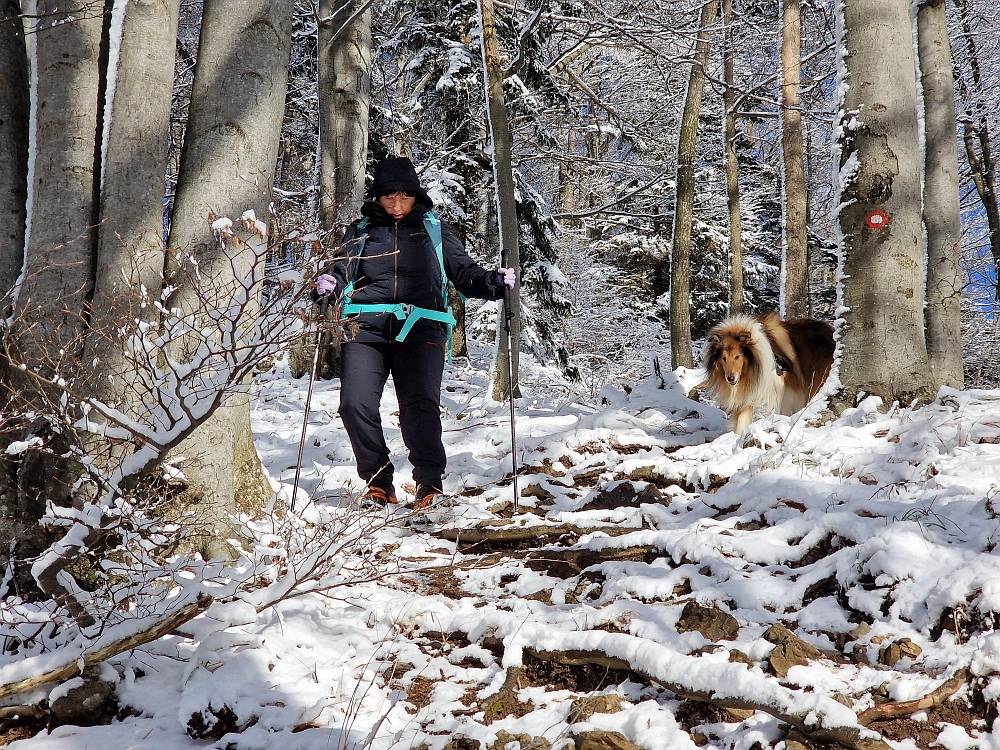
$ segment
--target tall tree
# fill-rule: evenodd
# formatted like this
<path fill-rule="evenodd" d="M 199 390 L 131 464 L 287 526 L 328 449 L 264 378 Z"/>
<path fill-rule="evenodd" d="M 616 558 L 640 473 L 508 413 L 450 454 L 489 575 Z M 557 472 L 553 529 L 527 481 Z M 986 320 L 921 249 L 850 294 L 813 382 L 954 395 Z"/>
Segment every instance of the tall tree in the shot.
<path fill-rule="evenodd" d="M 691 367 L 693 362 L 690 311 L 690 260 L 695 183 L 695 155 L 707 64 L 710 49 L 711 27 L 717 16 L 718 0 L 707 0 L 701 7 L 699 26 L 682 118 L 678 146 L 673 242 L 671 252 L 670 322 L 672 367 Z"/>
<path fill-rule="evenodd" d="M 0 164 L 5 165 L 0 171 L 0 315 L 5 315 L 10 300 L 4 297 L 13 286 L 21 270 L 23 260 L 26 212 L 28 146 L 28 109 L 29 105 L 28 64 L 19 4 L 16 0 L 3 0 L 0 4 L 0 81 L 5 82 L 0 88 Z"/>
<path fill-rule="evenodd" d="M 135 290 L 143 289 L 155 298 L 161 290 L 164 263 L 163 226 L 164 175 L 166 168 L 171 99 L 174 75 L 174 53 L 179 17 L 180 0 L 164 0 L 160 2 L 130 2 L 115 10 L 124 16 L 114 25 L 118 31 L 117 58 L 108 62 L 112 67 L 113 90 L 109 92 L 104 164 L 102 170 L 101 219 L 91 319 L 96 330 L 87 340 L 88 360 L 98 360 L 96 391 L 109 404 L 138 399 L 139 393 L 126 397 L 135 379 L 128 374 L 123 348 L 114 331 L 123 321 L 141 318 L 151 322 L 156 316 L 156 306 L 146 303 Z"/>
<path fill-rule="evenodd" d="M 963 141 L 974 184 L 986 215 L 990 249 L 993 257 L 994 271 L 995 299 L 1000 301 L 1000 209 L 996 175 L 996 163 L 992 150 L 991 131 L 987 108 L 984 101 L 987 85 L 982 73 L 982 66 L 971 19 L 973 11 L 969 9 L 967 0 L 956 0 L 966 49 L 966 63 L 971 81 L 967 82 L 960 77 L 960 85 L 968 105 L 963 120 Z"/>
<path fill-rule="evenodd" d="M 840 9 L 844 33 L 842 54 L 844 98 L 840 114 L 841 185 L 839 222 L 843 238 L 842 264 L 844 320 L 840 374 L 844 404 L 851 406 L 857 393 L 879 394 L 886 402 L 933 398 L 934 394 L 924 335 L 924 296 L 925 284 L 921 216 L 921 167 L 910 9 L 908 0 L 845 0 Z"/>
<path fill-rule="evenodd" d="M 364 0 L 319 0 L 318 88 L 320 115 L 320 219 L 322 229 L 331 230 L 329 245 L 334 246 L 343 234 L 343 228 L 355 218 L 363 200 L 368 139 L 372 51 L 371 26 L 372 20 L 371 3 Z"/>
<path fill-rule="evenodd" d="M 782 286 L 782 305 L 784 316 L 791 318 L 807 317 L 810 313 L 809 298 L 809 274 L 807 232 L 807 189 L 805 180 L 801 98 L 801 42 L 802 30 L 800 0 L 782 0 L 781 44 L 782 76 L 782 137 L 784 205 L 784 218 Z"/>
<path fill-rule="evenodd" d="M 82 351 L 86 326 L 85 305 L 92 293 L 97 230 L 100 151 L 97 143 L 103 82 L 99 62 L 102 55 L 103 7 L 87 3 L 69 7 L 57 0 L 39 0 L 36 9 L 37 21 L 32 35 L 37 69 L 37 102 L 34 108 L 35 138 L 29 187 L 31 212 L 27 229 L 25 276 L 17 301 L 19 326 L 16 339 L 20 361 L 50 376 L 57 372 L 73 378 Z"/>
<path fill-rule="evenodd" d="M 209 218 L 215 215 L 238 217 L 250 209 L 260 221 L 267 221 L 284 108 L 291 39 L 293 0 L 215 0 L 205 4 L 195 75 L 168 246 L 191 254 L 198 263 L 200 276 L 223 297 L 249 276 L 256 254 L 252 248 L 263 239 L 250 233 L 244 236 L 243 251 L 231 258 L 213 235 Z M 174 452 L 189 459 L 181 465 L 190 485 L 187 500 L 200 503 L 201 549 L 208 557 L 227 553 L 224 543 L 229 514 L 240 508 L 252 512 L 270 492 L 250 436 L 248 399 L 245 393 L 233 397 Z M 191 313 L 204 308 L 193 287 L 181 285 L 170 304 Z M 172 263 L 168 269 L 176 280 L 177 265 Z M 178 357 L 182 358 L 184 342 L 180 342 Z"/>
<path fill-rule="evenodd" d="M 520 278 L 519 234 L 512 159 L 512 143 L 503 89 L 504 72 L 500 60 L 495 11 L 493 0 L 479 0 L 482 26 L 482 42 L 488 113 L 492 146 L 500 236 L 501 262 L 504 267 L 515 268 Z M 520 317 L 520 279 L 507 296 L 510 333 L 508 341 L 506 336 L 500 336 L 493 376 L 492 396 L 500 402 L 509 396 L 520 397 L 518 377 L 521 330 Z"/>
<path fill-rule="evenodd" d="M 737 158 L 736 139 L 736 100 L 734 30 L 732 0 L 723 0 L 723 16 L 725 40 L 724 53 L 724 70 L 725 86 L 723 96 L 725 112 L 724 138 L 726 179 L 729 222 L 730 284 L 729 309 L 730 314 L 738 314 L 743 312 L 744 304 L 744 285 L 742 239 L 742 217 L 740 201 L 739 167 Z"/>
<path fill-rule="evenodd" d="M 960 250 L 961 231 L 956 118 L 952 58 L 949 39 L 945 0 L 926 0 L 919 5 L 917 14 L 918 48 L 924 107 L 925 137 L 923 215 L 927 246 L 926 333 L 929 362 L 935 383 L 961 388 L 964 382 L 960 325 L 961 313 L 962 273 Z"/>
<path fill-rule="evenodd" d="M 338 245 L 348 224 L 356 217 L 363 201 L 368 147 L 371 69 L 372 63 L 371 0 L 319 0 L 317 63 L 317 85 L 320 119 L 319 133 L 320 141 L 319 219 L 325 246 L 331 250 Z M 324 377 L 337 377 L 340 373 L 340 338 L 324 332 L 318 340 L 322 348 L 320 374 Z M 309 330 L 306 334 L 311 345 L 318 345 L 316 339 Z"/>

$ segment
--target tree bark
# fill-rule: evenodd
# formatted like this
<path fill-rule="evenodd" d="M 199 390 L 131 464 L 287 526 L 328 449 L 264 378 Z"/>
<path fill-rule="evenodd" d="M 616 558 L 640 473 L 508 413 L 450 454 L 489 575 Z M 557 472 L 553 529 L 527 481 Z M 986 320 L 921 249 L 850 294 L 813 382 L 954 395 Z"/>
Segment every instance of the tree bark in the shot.
<path fill-rule="evenodd" d="M 30 190 L 31 213 L 27 230 L 26 275 L 16 302 L 17 326 L 15 338 L 21 361 L 47 375 L 60 373 L 71 378 L 82 351 L 86 321 L 84 311 L 92 291 L 96 240 L 96 166 L 100 157 L 98 146 L 99 102 L 102 86 L 100 66 L 103 27 L 102 4 L 67 7 L 56 0 L 39 0 L 34 43 L 37 69 L 35 140 Z"/>
<path fill-rule="evenodd" d="M 99 103 L 102 94 L 101 65 L 104 5 L 61 6 L 53 0 L 38 0 L 28 37 L 34 85 L 31 95 L 34 146 L 28 167 L 27 202 L 31 207 L 27 220 L 24 254 L 25 275 L 13 305 L 13 324 L 2 340 L 5 350 L 0 360 L 0 412 L 12 417 L 0 435 L 0 449 L 34 435 L 44 440 L 44 446 L 1 458 L 3 478 L 0 482 L 0 563 L 14 562 L 15 590 L 28 595 L 36 584 L 26 563 L 49 545 L 45 531 L 37 524 L 48 503 L 66 507 L 81 469 L 72 452 L 74 444 L 66 433 L 49 425 L 46 416 L 57 412 L 61 392 L 51 381 L 58 376 L 72 382 L 84 370 L 80 368 L 94 268 L 98 147 Z"/>
<path fill-rule="evenodd" d="M 143 395 L 132 392 L 134 382 L 115 329 L 125 321 L 141 319 L 151 323 L 157 314 L 153 304 L 144 304 L 139 291 L 140 286 L 155 300 L 161 291 L 164 260 L 163 235 L 164 177 L 166 166 L 174 72 L 174 60 L 180 0 L 134 0 L 125 4 L 118 58 L 114 65 L 115 86 L 109 110 L 101 195 L 101 217 L 91 329 L 87 339 L 88 361 L 98 360 L 94 396 L 112 405 L 137 401 Z"/>
<path fill-rule="evenodd" d="M 515 398 L 520 397 L 518 377 L 521 332 L 520 305 L 521 272 L 519 250 L 519 231 L 516 207 L 512 159 L 512 142 L 503 90 L 504 73 L 500 60 L 493 0 L 480 0 L 484 65 L 486 80 L 488 115 L 493 153 L 494 176 L 496 185 L 498 218 L 500 229 L 501 264 L 517 270 L 517 280 L 514 289 L 510 290 L 506 302 L 513 315 L 510 321 L 509 373 L 508 368 L 508 343 L 506 335 L 500 334 L 493 376 L 492 398 L 497 401 L 502 401 L 512 394 Z"/>
<path fill-rule="evenodd" d="M 961 389 L 964 383 L 960 327 L 962 280 L 960 245 L 961 232 L 956 120 L 952 60 L 948 31 L 945 0 L 930 0 L 919 5 L 917 16 L 918 48 L 924 104 L 925 136 L 923 218 L 927 241 L 926 336 L 929 362 L 935 383 Z"/>
<path fill-rule="evenodd" d="M 718 0 L 708 0 L 702 5 L 698 33 L 681 122 L 678 148 L 674 226 L 671 254 L 670 323 L 672 367 L 692 367 L 693 362 L 690 319 L 690 259 L 695 183 L 695 170 L 694 166 L 699 118 L 701 110 L 705 79 L 705 73 L 710 47 L 710 26 L 717 16 Z"/>
<path fill-rule="evenodd" d="M 320 145 L 321 157 L 320 198 L 320 221 L 322 226 L 331 231 L 328 247 L 335 247 L 343 235 L 344 229 L 357 215 L 363 200 L 368 137 L 372 54 L 371 25 L 372 11 L 363 0 L 319 0 L 318 58 L 318 90 L 320 113 Z"/>
<path fill-rule="evenodd" d="M 241 250 L 232 259 L 222 250 L 211 229 L 209 216 L 213 214 L 237 219 L 250 208 L 261 222 L 267 219 L 283 117 L 291 40 L 292 0 L 210 0 L 205 4 L 196 69 L 168 247 L 190 253 L 198 261 L 202 283 L 215 290 L 222 304 L 228 290 L 248 277 L 256 258 L 262 257 L 259 239 L 246 234 Z M 244 449 L 249 428 L 249 402 L 246 393 L 235 395 L 171 455 L 188 457 L 181 467 L 190 484 L 185 500 L 196 503 L 202 553 L 210 557 L 229 553 L 223 541 L 230 525 L 228 519 L 243 499 L 256 499 L 268 487 L 256 451 Z M 169 303 L 187 313 L 205 313 L 193 288 L 183 285 Z M 244 488 L 255 487 L 249 498 L 237 496 L 237 480 Z M 176 264 L 168 262 L 168 273 L 176 273 Z M 183 359 L 183 341 L 176 355 Z"/>
<path fill-rule="evenodd" d="M 348 224 L 356 217 L 363 202 L 368 142 L 372 51 L 370 2 L 363 0 L 319 0 L 317 81 L 320 115 L 320 191 L 319 210 L 320 224 L 325 229 L 324 244 L 330 251 L 337 247 Z M 324 335 L 318 344 L 321 348 L 319 376 L 327 379 L 340 376 L 341 342 L 338 336 Z"/>
<path fill-rule="evenodd" d="M 9 293 L 21 272 L 24 254 L 27 187 L 29 89 L 27 56 L 19 5 L 15 0 L 3 0 L 0 4 L 0 81 L 4 82 L 0 89 L 0 164 L 5 165 L 0 171 L 0 315 L 5 317 L 10 303 Z"/>
<path fill-rule="evenodd" d="M 730 278 L 730 296 L 729 313 L 733 315 L 742 313 L 744 308 L 744 288 L 739 171 L 736 147 L 736 105 L 735 74 L 733 38 L 733 19 L 732 0 L 723 0 L 723 13 L 725 32 L 724 65 L 725 88 L 724 93 L 725 123 L 725 160 L 729 222 Z"/>
<path fill-rule="evenodd" d="M 807 231 L 807 191 L 805 179 L 800 90 L 801 68 L 801 18 L 799 0 L 782 0 L 782 70 L 783 74 L 782 97 L 782 144 L 784 175 L 784 230 L 781 304 L 785 318 L 802 318 L 810 316 Z"/>
<path fill-rule="evenodd" d="M 932 384 L 923 327 L 925 281 L 921 221 L 921 176 L 911 22 L 908 0 L 846 0 L 841 7 L 845 49 L 841 51 L 846 69 L 846 90 L 841 109 L 841 185 L 839 222 L 843 237 L 841 268 L 844 320 L 840 376 L 844 406 L 853 406 L 857 393 L 877 394 L 887 403 L 932 399 L 936 391 Z"/>

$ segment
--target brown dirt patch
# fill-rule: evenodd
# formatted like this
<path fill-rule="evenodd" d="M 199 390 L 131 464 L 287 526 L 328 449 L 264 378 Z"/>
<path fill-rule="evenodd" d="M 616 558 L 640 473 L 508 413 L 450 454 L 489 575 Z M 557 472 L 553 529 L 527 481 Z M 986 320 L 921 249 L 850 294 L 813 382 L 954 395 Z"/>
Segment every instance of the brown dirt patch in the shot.
<path fill-rule="evenodd" d="M 462 591 L 462 583 L 455 575 L 454 570 L 450 565 L 424 574 L 429 593 L 433 593 L 440 594 L 448 598 L 458 600 L 472 595 Z"/>
<path fill-rule="evenodd" d="M 46 728 L 46 722 L 43 720 L 32 720 L 28 721 L 10 722 L 5 721 L 0 724 L 0 746 L 5 746 L 22 739 L 27 739 L 33 737 Z"/>
<path fill-rule="evenodd" d="M 411 704 L 414 708 L 414 713 L 421 708 L 430 705 L 432 692 L 436 682 L 427 678 L 418 676 L 414 678 L 407 692 L 407 702 Z"/>
<path fill-rule="evenodd" d="M 675 713 L 675 719 L 679 726 L 689 733 L 696 727 L 705 724 L 720 723 L 728 720 L 724 711 L 713 704 L 701 701 L 683 700 Z"/>
<path fill-rule="evenodd" d="M 882 734 L 885 738 L 893 740 L 914 739 L 918 747 L 929 750 L 931 745 L 937 738 L 941 731 L 938 722 L 945 722 L 962 727 L 972 736 L 974 729 L 984 729 L 983 721 L 987 718 L 984 711 L 971 708 L 965 700 L 957 700 L 948 702 L 929 711 L 927 721 L 916 721 L 907 717 L 871 723 L 870 728 Z"/>
<path fill-rule="evenodd" d="M 615 670 L 592 664 L 576 665 L 564 665 L 539 659 L 526 652 L 523 656 L 524 673 L 529 684 L 533 686 L 546 686 L 558 689 L 565 689 L 581 693 L 587 693 L 617 685 L 633 677 L 629 670 Z M 643 682 L 641 678 L 636 677 L 634 681 Z"/>

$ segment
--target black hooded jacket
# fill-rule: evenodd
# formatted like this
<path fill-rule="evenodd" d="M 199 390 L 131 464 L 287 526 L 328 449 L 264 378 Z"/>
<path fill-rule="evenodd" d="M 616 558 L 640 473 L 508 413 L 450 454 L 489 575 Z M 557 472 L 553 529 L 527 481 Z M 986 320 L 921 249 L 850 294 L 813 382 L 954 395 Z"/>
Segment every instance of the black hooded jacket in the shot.
<path fill-rule="evenodd" d="M 328 271 L 338 280 L 337 295 L 342 295 L 350 281 L 355 280 L 350 302 L 358 304 L 389 304 L 402 303 L 443 312 L 441 269 L 434 246 L 424 227 L 424 217 L 431 207 L 419 202 L 410 213 L 398 222 L 388 215 L 378 202 L 366 202 L 360 211 L 368 220 L 362 256 L 358 257 L 358 219 L 347 229 L 339 258 Z M 483 269 L 469 256 L 451 228 L 441 222 L 444 267 L 448 279 L 464 296 L 492 300 L 502 299 L 504 289 L 495 271 Z M 404 323 L 389 313 L 362 313 L 355 318 L 350 316 L 344 326 L 346 340 L 368 343 L 383 343 L 393 341 Z M 406 341 L 430 341 L 441 344 L 445 339 L 445 324 L 421 319 L 408 334 Z"/>

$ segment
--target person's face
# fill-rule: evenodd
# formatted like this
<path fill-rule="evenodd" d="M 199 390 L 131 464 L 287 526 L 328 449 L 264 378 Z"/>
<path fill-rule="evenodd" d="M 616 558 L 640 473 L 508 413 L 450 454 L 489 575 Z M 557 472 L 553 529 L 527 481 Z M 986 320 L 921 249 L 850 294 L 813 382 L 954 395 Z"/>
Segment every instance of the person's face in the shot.
<path fill-rule="evenodd" d="M 407 215 L 415 208 L 416 198 L 402 191 L 397 191 L 390 194 L 379 197 L 379 201 L 387 214 L 397 221 L 403 218 Z"/>

